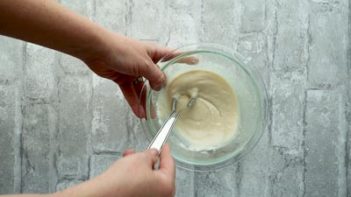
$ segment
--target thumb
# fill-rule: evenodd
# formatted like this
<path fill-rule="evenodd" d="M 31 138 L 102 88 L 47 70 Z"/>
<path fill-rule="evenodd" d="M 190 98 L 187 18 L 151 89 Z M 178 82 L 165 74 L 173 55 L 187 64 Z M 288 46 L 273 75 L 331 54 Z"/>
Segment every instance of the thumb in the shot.
<path fill-rule="evenodd" d="M 141 67 L 141 72 L 140 74 L 146 78 L 147 80 L 148 78 L 151 88 L 152 88 L 156 90 L 160 90 L 166 80 L 166 76 L 165 75 L 157 65 L 153 63 L 151 59 L 144 64 L 146 65 Z"/>
<path fill-rule="evenodd" d="M 122 155 L 123 157 L 127 157 L 126 156 L 134 154 L 136 152 L 132 149 L 128 149 L 124 151 Z"/>
<path fill-rule="evenodd" d="M 144 155 L 146 156 L 149 166 L 153 167 L 154 165 L 154 163 L 156 163 L 158 159 L 159 155 L 159 152 L 155 149 L 150 149 L 145 151 L 144 150 Z"/>

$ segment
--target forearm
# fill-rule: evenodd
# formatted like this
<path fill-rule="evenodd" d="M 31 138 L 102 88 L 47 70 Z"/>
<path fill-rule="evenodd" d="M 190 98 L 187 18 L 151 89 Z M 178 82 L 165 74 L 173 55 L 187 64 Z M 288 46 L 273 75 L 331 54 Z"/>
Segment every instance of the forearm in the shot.
<path fill-rule="evenodd" d="M 102 183 L 94 183 L 92 186 L 91 180 L 90 180 L 77 185 L 66 189 L 67 190 L 59 191 L 54 193 L 48 194 L 22 194 L 4 195 L 0 195 L 0 197 L 65 197 L 69 196 L 80 197 L 90 197 L 101 196 L 98 192 L 100 191 L 98 191 L 93 190 L 100 184 L 104 184 Z"/>
<path fill-rule="evenodd" d="M 93 197 L 95 196 L 91 195 L 91 188 L 93 188 L 92 186 L 88 187 L 88 186 L 87 182 L 84 182 L 84 183 L 74 186 L 63 191 L 59 191 L 54 193 L 48 194 L 20 194 L 4 195 L 0 195 L 0 197 L 64 197 L 68 196 L 81 197 Z"/>
<path fill-rule="evenodd" d="M 0 195 L 2 197 L 57 197 L 49 194 L 15 194 L 13 195 Z"/>
<path fill-rule="evenodd" d="M 108 33 L 106 30 L 84 17 L 78 15 L 60 5 L 56 1 L 48 0 L 0 0 L 0 34 L 1 34 L 34 43 L 63 52 L 82 59 L 86 57 L 91 57 L 93 53 L 103 49 L 95 48 L 102 46 L 103 39 Z"/>

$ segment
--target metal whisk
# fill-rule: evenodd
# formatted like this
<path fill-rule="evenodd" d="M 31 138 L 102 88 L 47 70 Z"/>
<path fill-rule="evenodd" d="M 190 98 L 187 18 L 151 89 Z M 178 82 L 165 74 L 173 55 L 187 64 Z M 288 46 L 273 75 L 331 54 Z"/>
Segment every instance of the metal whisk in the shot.
<path fill-rule="evenodd" d="M 176 110 L 178 101 L 176 97 L 173 97 L 172 100 L 172 110 L 170 115 L 166 121 L 160 129 L 150 144 L 148 148 L 149 149 L 155 148 L 159 152 L 160 152 L 163 145 L 167 139 L 171 130 L 172 130 L 175 123 L 181 111 L 178 111 Z M 196 97 L 191 97 L 188 102 L 187 104 L 187 108 L 190 109 L 194 104 L 196 100 Z"/>

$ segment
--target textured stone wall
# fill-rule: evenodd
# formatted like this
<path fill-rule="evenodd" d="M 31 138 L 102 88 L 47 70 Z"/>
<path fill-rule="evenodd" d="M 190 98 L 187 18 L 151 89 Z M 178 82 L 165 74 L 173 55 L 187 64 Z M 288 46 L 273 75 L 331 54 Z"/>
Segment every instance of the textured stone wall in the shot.
<path fill-rule="evenodd" d="M 270 108 L 268 128 L 256 148 L 240 162 L 216 171 L 191 173 L 177 168 L 177 196 L 233 196 L 252 197 L 256 196 L 313 197 L 351 196 L 351 101 L 350 0 L 205 0 L 168 0 L 164 1 L 148 0 L 60 0 L 61 3 L 109 29 L 138 39 L 154 41 L 172 47 L 199 42 L 212 42 L 227 45 L 243 55 L 246 61 L 256 67 L 262 75 L 268 89 Z M 121 155 L 122 150 L 131 147 L 142 151 L 147 144 L 138 120 L 133 116 L 116 85 L 93 74 L 80 61 L 61 53 L 16 40 L 0 36 L 0 193 L 37 192 L 53 192 L 81 182 L 99 174 Z"/>

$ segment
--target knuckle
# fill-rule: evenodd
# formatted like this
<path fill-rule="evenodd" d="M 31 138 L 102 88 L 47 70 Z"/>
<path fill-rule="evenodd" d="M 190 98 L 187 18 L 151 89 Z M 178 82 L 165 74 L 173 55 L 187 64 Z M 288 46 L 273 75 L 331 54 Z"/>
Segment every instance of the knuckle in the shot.
<path fill-rule="evenodd" d="M 144 63 L 148 69 L 152 68 L 154 63 L 150 60 L 146 59 L 145 58 Z"/>
<path fill-rule="evenodd" d="M 138 74 L 144 74 L 144 75 L 149 72 L 149 71 L 152 66 L 151 62 L 145 59 L 144 59 L 139 62 L 141 62 L 138 67 L 139 67 L 140 73 Z"/>
<path fill-rule="evenodd" d="M 147 60 L 143 59 L 140 60 L 135 62 L 138 62 L 132 67 L 133 69 L 133 74 L 136 76 L 144 76 L 148 72 L 150 67 L 151 67 L 149 62 Z"/>
<path fill-rule="evenodd" d="M 141 75 L 142 71 L 142 66 L 140 65 L 136 65 L 132 67 L 132 73 L 136 76 L 137 76 Z"/>

